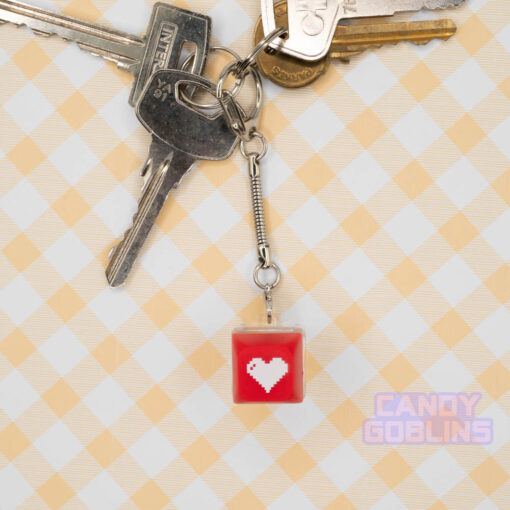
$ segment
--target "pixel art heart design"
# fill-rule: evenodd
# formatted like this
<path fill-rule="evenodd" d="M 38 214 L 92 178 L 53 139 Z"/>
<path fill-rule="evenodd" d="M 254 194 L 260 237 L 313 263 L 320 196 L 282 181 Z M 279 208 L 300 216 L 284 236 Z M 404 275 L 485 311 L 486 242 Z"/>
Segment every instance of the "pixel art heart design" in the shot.
<path fill-rule="evenodd" d="M 303 365 L 304 343 L 303 331 L 299 328 L 283 327 L 268 327 L 247 326 L 236 328 L 232 333 L 232 344 L 233 399 L 236 404 L 260 403 L 299 403 L 303 401 L 304 395 L 304 369 Z"/>
<path fill-rule="evenodd" d="M 272 389 L 288 372 L 289 368 L 287 363 L 281 357 L 274 357 L 268 364 L 262 358 L 253 358 L 247 365 L 247 371 L 264 389 L 268 394 Z"/>

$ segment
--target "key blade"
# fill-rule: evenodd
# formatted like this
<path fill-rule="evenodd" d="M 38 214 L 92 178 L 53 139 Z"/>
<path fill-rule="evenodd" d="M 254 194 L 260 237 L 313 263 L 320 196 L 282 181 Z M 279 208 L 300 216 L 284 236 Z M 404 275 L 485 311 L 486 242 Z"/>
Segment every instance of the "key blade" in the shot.
<path fill-rule="evenodd" d="M 408 22 L 363 24 L 345 26 L 341 25 L 336 28 L 330 51 L 331 58 L 347 59 L 368 49 L 373 49 L 389 44 L 396 44 L 404 41 L 415 44 L 425 44 L 434 39 L 449 40 L 456 32 L 457 28 L 454 22 L 448 19 Z"/>
<path fill-rule="evenodd" d="M 0 21 L 9 22 L 19 26 L 27 26 L 35 32 L 47 35 L 55 35 L 69 41 L 74 41 L 81 47 L 92 53 L 108 60 L 116 62 L 119 67 L 128 70 L 135 71 L 143 56 L 144 46 L 144 39 L 128 34 L 59 14 L 51 12 L 20 2 L 8 0 L 0 0 Z"/>
<path fill-rule="evenodd" d="M 344 0 L 340 2 L 339 19 L 372 17 L 379 16 L 390 16 L 400 12 L 414 12 L 422 10 L 438 10 L 456 7 L 462 4 L 466 0 Z"/>
<path fill-rule="evenodd" d="M 126 232 L 122 241 L 112 250 L 109 264 L 106 271 L 106 276 L 110 287 L 118 287 L 124 284 L 151 230 L 153 225 L 161 210 L 171 189 L 177 186 L 183 178 L 193 167 L 196 160 L 190 156 L 179 151 L 175 151 L 161 161 L 157 157 L 152 161 L 153 169 L 148 171 L 147 178 L 142 194 L 138 209 L 133 219 L 133 226 Z"/>
<path fill-rule="evenodd" d="M 238 138 L 229 127 L 223 114 L 208 116 L 181 102 L 179 83 L 183 86 L 203 87 L 215 94 L 216 90 L 214 84 L 197 75 L 177 70 L 160 70 L 153 75 L 144 90 L 142 99 L 137 104 L 137 114 L 153 137 L 148 163 L 143 170 L 145 182 L 138 210 L 134 217 L 132 228 L 126 232 L 124 239 L 112 252 L 112 256 L 107 271 L 107 278 L 111 286 L 116 287 L 124 283 L 169 193 L 192 168 L 197 160 L 223 160 L 231 154 L 238 142 Z"/>

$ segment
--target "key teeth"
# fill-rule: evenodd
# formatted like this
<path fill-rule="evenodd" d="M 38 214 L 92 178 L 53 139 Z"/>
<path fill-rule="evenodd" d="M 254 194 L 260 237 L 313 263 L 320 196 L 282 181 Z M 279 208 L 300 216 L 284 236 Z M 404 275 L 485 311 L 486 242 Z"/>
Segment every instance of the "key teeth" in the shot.
<path fill-rule="evenodd" d="M 118 279 L 119 272 L 117 268 L 112 265 L 114 263 L 116 255 L 126 236 L 130 229 L 128 229 L 118 243 L 113 246 L 109 252 L 108 259 L 109 257 L 109 262 L 106 271 L 106 276 L 110 286 L 115 287 L 121 285 L 121 283 L 114 284 Z"/>
<path fill-rule="evenodd" d="M 115 279 L 110 273 L 106 272 L 106 275 L 107 281 L 110 287 L 114 288 L 118 288 L 124 285 L 125 281 L 125 278 L 121 280 Z"/>
<path fill-rule="evenodd" d="M 444 9 L 456 7 L 460 5 L 466 1 L 464 0 L 426 0 L 424 7 L 429 10 Z"/>
<path fill-rule="evenodd" d="M 4 20 L 0 20 L 0 25 L 7 24 L 11 25 L 17 28 L 25 28 L 31 30 L 34 34 L 38 35 L 39 34 L 44 36 L 48 36 L 50 34 L 40 31 L 42 32 L 37 32 L 32 29 L 25 23 L 17 23 L 12 21 Z"/>
<path fill-rule="evenodd" d="M 69 40 L 62 37 L 49 31 L 40 30 L 32 28 L 27 24 L 22 22 L 18 23 L 12 21 L 4 20 L 0 20 L 0 25 L 4 24 L 8 24 L 12 25 L 17 28 L 24 28 L 30 30 L 34 35 L 39 36 L 46 37 L 50 37 L 54 36 L 63 40 L 69 43 Z"/>
<path fill-rule="evenodd" d="M 119 69 L 125 71 L 134 73 L 136 71 L 138 64 L 137 62 L 127 58 L 118 57 L 110 55 L 106 52 L 102 52 L 95 48 L 82 43 L 75 43 L 78 47 L 94 56 L 116 64 Z M 48 38 L 52 37 L 60 39 L 68 43 L 73 43 L 74 41 L 57 33 L 32 28 L 25 23 L 17 23 L 5 20 L 0 20 L 0 26 L 4 24 L 10 24 L 18 28 L 24 28 L 30 30 L 34 35 Z"/>
<path fill-rule="evenodd" d="M 133 230 L 135 224 L 139 213 L 139 207 L 132 218 L 132 224 L 124 233 L 119 243 L 112 248 L 109 253 L 109 258 L 110 262 L 106 270 L 106 277 L 108 282 L 111 287 L 116 288 L 122 286 L 125 282 L 130 271 L 121 271 L 125 263 L 115 264 L 116 253 L 121 249 L 128 239 Z"/>
<path fill-rule="evenodd" d="M 171 159 L 167 159 L 160 166 L 150 177 L 144 185 L 141 198 L 138 204 L 137 210 L 133 216 L 131 227 L 127 229 L 123 236 L 121 241 L 110 251 L 110 262 L 106 270 L 107 281 L 111 287 L 118 287 L 124 284 L 135 261 L 140 247 L 136 247 L 137 234 L 141 231 L 136 228 L 140 226 L 140 221 L 145 221 L 141 214 L 146 214 L 156 196 L 169 169 Z M 132 258 L 128 256 L 134 246 L 136 255 Z"/>
<path fill-rule="evenodd" d="M 96 57 L 102 58 L 108 62 L 113 62 L 121 70 L 131 72 L 137 67 L 137 62 L 130 59 L 112 55 L 106 51 L 102 52 L 96 48 L 87 45 L 83 43 L 76 43 L 79 48 L 87 52 Z M 47 36 L 54 35 L 60 38 L 69 42 L 73 42 L 57 34 L 52 34 L 48 33 Z"/>
<path fill-rule="evenodd" d="M 119 269 L 123 266 L 119 265 L 118 267 L 112 266 L 113 261 L 114 262 L 116 253 L 120 248 L 129 232 L 132 229 L 128 229 L 125 233 L 121 241 L 110 250 L 109 257 L 110 261 L 105 273 L 108 283 L 110 287 L 115 288 L 122 286 L 125 282 L 127 278 L 127 274 L 123 274 Z"/>

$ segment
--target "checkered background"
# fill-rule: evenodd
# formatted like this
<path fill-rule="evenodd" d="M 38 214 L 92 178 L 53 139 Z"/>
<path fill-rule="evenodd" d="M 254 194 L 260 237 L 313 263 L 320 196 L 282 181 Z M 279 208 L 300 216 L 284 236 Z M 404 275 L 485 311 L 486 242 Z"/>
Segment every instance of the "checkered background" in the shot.
<path fill-rule="evenodd" d="M 224 163 L 201 163 L 182 184 L 162 213 L 138 267 L 123 290 L 109 290 L 103 275 L 109 249 L 129 224 L 141 188 L 138 174 L 150 141 L 127 102 L 132 76 L 55 38 L 45 39 L 7 25 L 0 28 L 0 329 L 0 509 L 16 509 L 273 509 L 505 509 L 510 507 L 510 208 L 510 12 L 507 0 L 467 0 L 466 5 L 448 13 L 460 27 L 455 39 L 418 48 L 403 44 L 363 55 L 348 65 L 333 65 L 322 79 L 304 90 L 282 90 L 269 83 L 260 127 L 272 144 L 263 166 L 272 244 L 285 275 L 275 299 L 282 320 L 305 327 L 307 396 L 302 406 L 234 406 L 231 397 L 230 331 L 237 325 L 258 320 L 264 307 L 249 278 L 256 260 L 246 169 L 239 154 Z M 494 419 L 496 437 L 490 446 L 367 446 L 361 440 L 361 422 L 373 413 L 373 396 L 380 391 L 481 391 L 478 415 Z M 211 15 L 215 40 L 245 54 L 250 49 L 253 25 L 261 9 L 256 0 L 192 0 L 178 5 Z M 31 0 L 34 4 L 141 34 L 150 15 L 152 0 Z"/>

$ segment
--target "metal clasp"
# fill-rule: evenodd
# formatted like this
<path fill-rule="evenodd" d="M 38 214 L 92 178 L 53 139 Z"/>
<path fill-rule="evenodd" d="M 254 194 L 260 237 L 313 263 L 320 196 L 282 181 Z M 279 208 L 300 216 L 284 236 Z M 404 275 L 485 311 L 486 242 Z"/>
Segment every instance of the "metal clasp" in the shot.
<path fill-rule="evenodd" d="M 228 123 L 232 131 L 243 141 L 248 140 L 249 136 L 246 126 L 245 121 L 247 117 L 243 109 L 240 105 L 234 98 L 233 94 L 227 90 L 223 90 L 221 97 L 218 97 Z"/>
<path fill-rule="evenodd" d="M 272 287 L 268 285 L 267 285 L 264 290 L 265 296 L 266 312 L 266 316 L 268 324 L 271 325 L 273 321 L 273 308 L 272 291 Z"/>

